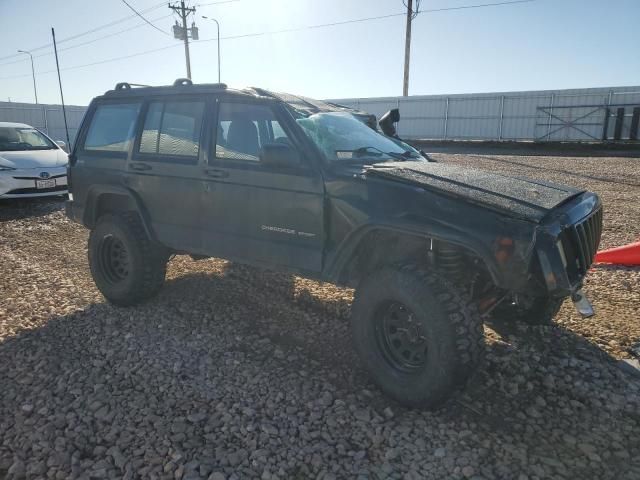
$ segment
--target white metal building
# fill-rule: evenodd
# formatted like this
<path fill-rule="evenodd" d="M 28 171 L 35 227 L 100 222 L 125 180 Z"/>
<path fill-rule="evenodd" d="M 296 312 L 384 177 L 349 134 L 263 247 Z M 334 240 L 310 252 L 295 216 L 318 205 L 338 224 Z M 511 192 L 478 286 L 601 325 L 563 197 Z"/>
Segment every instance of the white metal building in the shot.
<path fill-rule="evenodd" d="M 379 117 L 391 108 L 400 108 L 401 119 L 398 128 L 398 136 L 409 139 L 527 141 L 591 141 L 614 140 L 618 132 L 618 140 L 628 140 L 632 132 L 635 111 L 635 132 L 640 112 L 640 86 L 634 87 L 621 87 L 473 94 L 337 99 L 332 101 L 374 114 Z M 616 124 L 621 131 L 616 132 Z M 621 115 L 621 122 L 616 121 Z"/>
<path fill-rule="evenodd" d="M 6 102 L 0 102 L 0 121 L 24 123 L 32 126 L 42 131 L 48 135 L 54 140 L 61 140 L 66 142 L 66 138 L 64 122 L 61 105 L 41 104 Z M 82 106 L 66 105 L 66 111 L 70 140 L 73 143 L 83 116 L 87 108 Z"/>
<path fill-rule="evenodd" d="M 398 133 L 401 137 L 411 139 L 521 141 L 622 141 L 637 140 L 640 115 L 640 86 L 634 87 L 621 87 L 473 94 L 337 99 L 331 101 L 354 107 L 379 116 L 393 108 L 400 108 L 401 120 L 398 127 Z M 64 124 L 60 105 L 0 102 L 0 120 L 26 123 L 40 129 L 56 140 L 65 140 Z M 70 137 L 73 142 L 86 108 L 81 106 L 67 106 L 67 116 Z"/>

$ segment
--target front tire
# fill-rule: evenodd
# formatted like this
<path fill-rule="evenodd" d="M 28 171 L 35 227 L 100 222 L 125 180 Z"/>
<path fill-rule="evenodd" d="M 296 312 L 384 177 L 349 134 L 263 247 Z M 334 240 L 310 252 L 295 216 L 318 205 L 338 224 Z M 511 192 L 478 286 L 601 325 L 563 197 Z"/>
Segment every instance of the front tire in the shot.
<path fill-rule="evenodd" d="M 121 306 L 127 306 L 139 303 L 156 294 L 164 283 L 168 256 L 165 248 L 154 243 L 149 239 L 137 214 L 132 212 L 116 215 L 109 214 L 100 217 L 95 227 L 90 233 L 88 251 L 90 269 L 96 286 L 109 302 Z"/>
<path fill-rule="evenodd" d="M 436 407 L 446 400 L 452 393 L 466 383 L 481 359 L 484 349 L 484 339 L 482 321 L 474 307 L 464 300 L 464 296 L 457 287 L 438 275 L 422 271 L 410 266 L 385 268 L 367 277 L 356 291 L 352 312 L 352 332 L 356 350 L 374 381 L 384 393 L 406 406 L 432 408 Z"/>

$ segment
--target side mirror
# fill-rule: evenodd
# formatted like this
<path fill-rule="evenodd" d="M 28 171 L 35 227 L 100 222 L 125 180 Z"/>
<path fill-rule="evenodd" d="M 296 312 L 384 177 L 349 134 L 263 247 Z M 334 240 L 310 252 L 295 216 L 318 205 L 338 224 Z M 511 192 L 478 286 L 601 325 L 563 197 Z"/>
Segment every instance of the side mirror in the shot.
<path fill-rule="evenodd" d="M 396 108 L 388 111 L 381 117 L 378 123 L 381 129 L 386 136 L 396 137 L 396 132 L 395 123 L 399 122 L 400 118 L 399 109 Z"/>
<path fill-rule="evenodd" d="M 63 148 L 67 145 L 66 144 L 65 142 L 60 140 L 56 140 L 55 143 L 62 148 Z"/>
<path fill-rule="evenodd" d="M 283 143 L 270 143 L 262 146 L 259 152 L 259 156 L 260 162 L 267 166 L 282 167 L 298 167 L 300 164 L 300 156 L 298 152 L 290 146 Z"/>

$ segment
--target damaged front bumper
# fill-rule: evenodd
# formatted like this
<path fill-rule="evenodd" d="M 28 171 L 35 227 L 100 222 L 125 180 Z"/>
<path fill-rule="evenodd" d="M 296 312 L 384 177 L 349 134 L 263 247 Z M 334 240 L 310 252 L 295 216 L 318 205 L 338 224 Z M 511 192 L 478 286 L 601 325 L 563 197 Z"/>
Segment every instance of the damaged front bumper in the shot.
<path fill-rule="evenodd" d="M 594 315 L 593 308 L 585 295 L 581 290 L 584 278 L 592 264 L 599 245 L 602 228 L 602 205 L 597 195 L 588 193 L 555 212 L 542 223 L 537 233 L 536 250 L 542 276 L 549 294 L 554 297 L 571 297 L 579 313 L 585 318 Z"/>

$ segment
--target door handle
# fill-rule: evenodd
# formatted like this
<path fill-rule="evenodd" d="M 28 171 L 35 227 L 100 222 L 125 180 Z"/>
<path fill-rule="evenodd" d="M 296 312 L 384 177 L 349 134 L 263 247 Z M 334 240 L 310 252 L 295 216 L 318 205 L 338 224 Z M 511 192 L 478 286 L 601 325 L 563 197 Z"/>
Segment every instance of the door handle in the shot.
<path fill-rule="evenodd" d="M 218 169 L 206 169 L 205 172 L 207 176 L 217 178 L 225 178 L 229 176 L 229 174 L 227 171 Z"/>
<path fill-rule="evenodd" d="M 131 163 L 129 166 L 131 170 L 142 171 L 150 170 L 153 168 L 152 167 L 146 164 L 142 163 Z"/>

